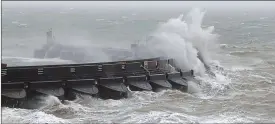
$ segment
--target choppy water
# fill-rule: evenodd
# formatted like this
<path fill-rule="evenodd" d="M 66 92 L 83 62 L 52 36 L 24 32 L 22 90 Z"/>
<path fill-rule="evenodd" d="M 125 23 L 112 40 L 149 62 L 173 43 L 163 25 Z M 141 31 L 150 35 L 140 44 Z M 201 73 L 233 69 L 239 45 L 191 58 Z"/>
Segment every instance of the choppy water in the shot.
<path fill-rule="evenodd" d="M 162 38 L 157 47 L 163 47 L 165 54 L 173 54 L 176 52 L 186 53 L 191 55 L 192 48 L 188 47 L 188 40 L 192 43 L 218 45 L 219 49 L 209 50 L 207 45 L 202 45 L 202 50 L 206 50 L 209 54 L 205 55 L 210 61 L 222 66 L 224 70 L 214 70 L 217 76 L 216 78 L 205 75 L 198 77 L 200 84 L 189 82 L 190 87 L 188 93 L 171 90 L 165 90 L 157 93 L 151 92 L 132 92 L 131 97 L 127 99 L 117 100 L 102 100 L 86 96 L 82 96 L 78 99 L 74 101 L 67 101 L 66 104 L 61 104 L 59 100 L 51 96 L 45 99 L 45 105 L 40 109 L 32 110 L 9 108 L 2 107 L 2 122 L 7 123 L 16 123 L 20 122 L 25 123 L 74 123 L 78 122 L 109 123 L 167 123 L 192 122 L 205 123 L 218 122 L 222 123 L 245 122 L 275 122 L 275 28 L 274 19 L 275 21 L 274 9 L 258 10 L 249 9 L 235 10 L 210 10 L 205 13 L 204 17 L 199 13 L 191 13 L 192 20 L 178 19 L 180 14 L 187 15 L 190 9 L 183 8 L 165 9 L 135 9 L 127 10 L 122 8 L 109 11 L 100 9 L 69 7 L 44 9 L 38 8 L 16 8 L 5 7 L 4 3 L 2 13 L 2 61 L 12 65 L 24 65 L 60 63 L 71 63 L 71 61 L 57 59 L 41 59 L 33 58 L 33 50 L 41 47 L 45 42 L 45 32 L 52 27 L 58 41 L 80 45 L 80 47 L 84 47 L 88 44 L 99 44 L 107 46 L 126 47 L 137 40 L 143 40 L 146 36 L 159 31 L 158 38 Z M 169 51 L 170 45 L 184 47 L 187 49 Z M 218 40 L 214 42 L 210 41 L 216 39 L 210 38 L 214 34 L 219 35 Z M 181 57 L 181 53 L 177 56 L 173 56 L 180 60 L 186 59 Z M 215 30 L 208 29 L 200 28 L 214 26 Z M 178 35 L 184 35 L 184 38 L 179 38 Z M 191 62 L 186 61 L 181 64 L 187 64 Z M 192 58 L 192 56 L 184 56 L 187 58 Z"/>

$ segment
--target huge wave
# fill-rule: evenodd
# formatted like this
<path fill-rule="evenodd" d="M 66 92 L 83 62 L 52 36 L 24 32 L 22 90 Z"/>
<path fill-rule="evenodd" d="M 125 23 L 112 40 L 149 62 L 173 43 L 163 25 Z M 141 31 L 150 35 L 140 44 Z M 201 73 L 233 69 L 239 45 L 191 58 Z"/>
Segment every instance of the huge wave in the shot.
<path fill-rule="evenodd" d="M 214 29 L 214 25 L 207 28 L 202 28 L 202 23 L 205 12 L 201 11 L 197 8 L 195 8 L 185 17 L 182 15 L 176 18 L 169 19 L 166 23 L 160 24 L 156 31 L 152 33 L 152 37 L 150 41 L 146 41 L 147 46 L 149 46 L 150 51 L 153 55 L 158 56 L 162 56 L 175 59 L 177 66 L 184 70 L 189 70 L 193 69 L 199 75 L 203 75 L 205 71 L 204 63 L 208 65 L 211 63 L 211 53 L 215 53 L 218 48 L 217 41 L 218 35 L 213 33 Z M 201 59 L 198 58 L 198 54 L 200 54 Z"/>

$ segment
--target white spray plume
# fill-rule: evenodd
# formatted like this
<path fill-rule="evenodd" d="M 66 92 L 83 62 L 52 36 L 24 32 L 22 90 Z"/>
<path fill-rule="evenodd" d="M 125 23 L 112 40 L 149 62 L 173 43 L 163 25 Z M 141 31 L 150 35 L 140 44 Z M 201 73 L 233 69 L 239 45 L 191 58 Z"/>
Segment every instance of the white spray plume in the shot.
<path fill-rule="evenodd" d="M 199 51 L 201 55 L 203 60 L 207 65 L 211 59 L 210 56 L 211 51 L 216 49 L 217 47 L 216 43 L 217 35 L 211 33 L 215 30 L 213 26 L 204 29 L 201 27 L 203 18 L 205 13 L 201 11 L 197 8 L 195 8 L 186 16 L 183 21 L 183 15 L 181 15 L 177 18 L 173 18 L 169 20 L 165 23 L 160 25 L 159 27 L 153 35 L 153 39 L 147 43 L 149 47 L 150 46 L 154 46 L 150 48 L 150 50 L 154 56 L 162 56 L 175 59 L 177 66 L 184 70 L 194 69 L 195 73 L 201 75 L 205 73 L 205 69 L 202 63 L 197 56 Z"/>

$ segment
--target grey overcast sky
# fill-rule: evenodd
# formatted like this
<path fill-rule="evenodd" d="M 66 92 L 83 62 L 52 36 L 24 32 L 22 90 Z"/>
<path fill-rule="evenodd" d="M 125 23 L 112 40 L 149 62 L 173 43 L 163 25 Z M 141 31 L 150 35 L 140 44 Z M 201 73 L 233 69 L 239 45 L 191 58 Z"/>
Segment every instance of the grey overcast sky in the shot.
<path fill-rule="evenodd" d="M 226 7 L 246 7 L 244 8 L 251 7 L 258 7 L 256 8 L 263 7 L 261 8 L 270 7 L 274 7 L 275 9 L 275 1 L 2 1 L 2 5 L 4 8 L 7 7 L 21 7 L 19 6 L 26 7 L 32 7 L 37 6 L 35 7 L 42 6 L 57 6 L 78 7 L 89 7 L 93 6 L 102 7 L 110 7 L 108 6 L 117 7 L 167 7 L 173 7 L 171 6 L 178 7 L 192 6 L 209 7 L 215 7 L 219 8 Z"/>

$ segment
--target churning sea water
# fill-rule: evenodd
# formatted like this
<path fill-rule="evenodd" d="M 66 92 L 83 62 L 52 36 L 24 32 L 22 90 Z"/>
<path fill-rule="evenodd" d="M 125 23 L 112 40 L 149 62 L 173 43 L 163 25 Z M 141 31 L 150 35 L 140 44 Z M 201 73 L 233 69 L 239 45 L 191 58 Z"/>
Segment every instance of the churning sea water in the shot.
<path fill-rule="evenodd" d="M 31 110 L 2 107 L 2 123 L 9 123 L 85 123 L 191 123 L 213 123 L 256 122 L 275 122 L 275 22 L 275 7 L 260 9 L 256 7 L 237 9 L 233 7 L 215 9 L 211 8 L 204 10 L 188 7 L 151 7 L 144 8 L 140 6 L 135 8 L 121 6 L 117 7 L 100 7 L 90 6 L 81 7 L 72 5 L 68 6 L 20 7 L 5 6 L 3 1 L 2 18 L 2 62 L 12 65 L 30 65 L 60 63 L 72 63 L 71 61 L 58 58 L 50 59 L 40 59 L 32 57 L 34 50 L 42 47 L 46 42 L 46 32 L 51 27 L 57 41 L 69 45 L 86 48 L 93 45 L 126 48 L 132 43 L 144 41 L 148 35 L 153 36 L 152 51 L 160 51 L 169 57 L 175 58 L 179 62 L 179 66 L 184 69 L 195 69 L 199 83 L 189 82 L 189 91 L 185 93 L 174 90 L 165 90 L 158 92 L 132 92 L 131 97 L 127 99 L 115 100 L 102 100 L 83 95 L 74 101 L 67 101 L 64 105 L 56 98 L 52 96 L 43 99 L 44 105 L 39 109 Z M 202 52 L 204 57 L 210 65 L 220 65 L 224 70 L 214 70 L 216 77 L 210 77 L 204 73 L 204 69 L 196 57 L 196 48 Z"/>

